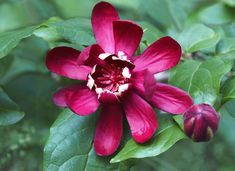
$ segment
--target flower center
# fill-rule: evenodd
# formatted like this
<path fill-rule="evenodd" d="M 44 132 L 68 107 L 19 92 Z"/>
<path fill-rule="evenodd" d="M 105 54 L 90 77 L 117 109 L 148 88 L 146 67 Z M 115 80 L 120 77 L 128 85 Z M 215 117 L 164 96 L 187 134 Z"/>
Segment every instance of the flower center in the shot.
<path fill-rule="evenodd" d="M 130 86 L 131 73 L 130 71 L 135 67 L 132 63 L 125 59 L 119 57 L 119 56 L 107 54 L 100 54 L 99 58 L 102 60 L 101 64 L 98 64 L 94 66 L 92 71 L 88 76 L 88 80 L 87 85 L 91 90 L 95 90 L 98 95 L 100 95 L 98 97 L 103 93 L 109 93 L 113 94 L 117 96 L 121 96 L 122 93 L 128 90 Z"/>

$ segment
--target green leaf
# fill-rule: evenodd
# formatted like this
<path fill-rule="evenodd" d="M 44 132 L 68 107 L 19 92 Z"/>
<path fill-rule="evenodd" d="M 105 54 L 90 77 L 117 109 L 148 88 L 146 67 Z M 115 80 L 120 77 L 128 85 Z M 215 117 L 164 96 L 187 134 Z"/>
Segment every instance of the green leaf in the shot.
<path fill-rule="evenodd" d="M 216 47 L 216 52 L 220 54 L 225 54 L 230 52 L 235 51 L 235 38 L 222 38 L 224 39 L 220 40 Z"/>
<path fill-rule="evenodd" d="M 173 116 L 174 121 L 178 124 L 181 129 L 184 130 L 183 119 L 183 115 L 177 115 Z"/>
<path fill-rule="evenodd" d="M 228 101 L 221 107 L 220 111 L 221 113 L 225 113 L 229 114 L 234 117 L 235 117 L 235 99 L 232 99 Z"/>
<path fill-rule="evenodd" d="M 232 7 L 235 7 L 235 0 L 220 0 L 223 2 L 228 5 Z"/>
<path fill-rule="evenodd" d="M 205 61 L 206 62 L 202 62 L 191 60 L 187 61 L 177 66 L 171 73 L 169 80 L 170 83 L 186 91 L 194 98 L 196 104 L 197 103 L 202 103 L 202 102 L 211 104 L 213 105 L 219 92 L 221 79 L 225 74 L 231 70 L 232 66 L 232 62 L 228 61 L 223 61 L 223 60 L 219 58 L 215 58 Z"/>
<path fill-rule="evenodd" d="M 4 58 L 0 59 L 0 80 L 5 76 L 13 61 L 12 58 Z"/>
<path fill-rule="evenodd" d="M 23 29 L 14 31 L 2 33 L 0 33 L 0 58 L 2 58 L 6 56 L 10 51 L 18 45 L 21 40 L 32 35 L 33 31 L 37 28 L 35 27 L 28 27 Z"/>
<path fill-rule="evenodd" d="M 198 13 L 198 16 L 201 21 L 202 22 L 208 24 L 223 24 L 231 22 L 233 19 L 234 21 L 234 11 L 225 5 L 221 3 L 215 3 L 215 4 L 210 6 L 206 8 L 205 8 Z"/>
<path fill-rule="evenodd" d="M 164 34 L 157 28 L 151 24 L 147 22 L 138 22 L 142 28 L 144 32 L 142 39 L 142 42 L 147 42 L 149 45 L 154 42 L 158 39 L 164 36 Z"/>
<path fill-rule="evenodd" d="M 233 155 L 235 151 L 234 150 L 232 147 L 234 146 L 235 136 L 234 132 L 235 128 L 235 117 L 234 112 L 232 113 L 229 112 L 234 111 L 234 109 L 235 103 L 234 98 L 230 104 L 231 105 L 226 105 L 226 104 L 222 106 L 219 110 L 219 112 L 221 115 L 220 123 L 218 132 L 222 135 L 222 139 L 225 140 L 225 142 L 232 148 L 229 148 L 229 150 L 233 150 Z M 234 108 L 232 110 L 228 109 L 230 108 Z"/>
<path fill-rule="evenodd" d="M 45 123 L 50 123 L 51 118 L 54 118 L 53 114 L 55 115 L 58 111 L 58 107 L 56 107 L 53 103 L 51 99 L 53 94 L 56 90 L 58 86 L 56 82 L 51 78 L 49 74 L 44 74 L 36 72 L 25 72 L 14 77 L 4 85 L 4 89 L 15 102 L 28 114 L 27 117 L 31 117 L 35 122 L 40 120 L 41 121 Z M 42 124 L 41 123 L 37 122 L 39 123 L 34 123 L 37 124 Z M 43 116 L 45 118 L 42 120 Z"/>
<path fill-rule="evenodd" d="M 82 45 L 90 45 L 95 43 L 95 39 L 94 39 L 92 30 L 91 29 L 90 19 L 80 18 L 74 18 L 72 19 L 67 20 L 63 21 L 53 22 L 46 24 L 45 22 L 44 26 L 45 25 L 49 28 L 44 28 L 36 31 L 35 34 L 47 40 L 55 40 L 59 38 L 60 36 L 66 40 L 72 43 Z"/>
<path fill-rule="evenodd" d="M 96 120 L 96 116 L 93 115 L 84 117 L 79 116 L 75 114 L 68 110 L 64 110 L 58 118 L 53 125 L 50 130 L 50 136 L 45 147 L 44 152 L 44 171 L 56 171 L 60 170 L 77 171 L 104 171 L 117 170 L 118 166 L 117 164 L 109 164 L 109 157 L 100 157 L 95 154 L 93 147 L 93 139 Z"/>
<path fill-rule="evenodd" d="M 204 25 L 200 24 L 196 24 L 196 25 L 191 26 L 183 31 L 179 38 L 179 41 L 182 46 L 184 51 L 189 53 L 212 47 L 216 45 L 220 38 L 220 35 L 218 34 L 208 27 Z"/>
<path fill-rule="evenodd" d="M 48 51 L 48 43 L 34 36 L 32 36 L 28 38 L 21 41 L 15 49 L 9 54 L 7 58 L 3 58 L 0 62 L 0 84 L 4 84 L 3 85 L 17 75 L 24 72 L 31 72 L 35 71 L 44 73 L 48 73 L 48 70 L 45 65 L 45 52 Z M 4 72 L 5 71 L 1 77 L 1 70 L 2 68 Z"/>
<path fill-rule="evenodd" d="M 180 30 L 182 29 L 184 25 L 184 21 L 186 20 L 187 16 L 187 9 L 186 11 L 184 4 L 185 4 L 185 0 L 182 4 L 180 1 L 170 0 L 163 1 L 161 0 L 149 0 L 147 4 L 145 1 L 140 2 L 142 3 L 141 4 L 140 8 L 144 11 L 146 11 L 146 13 L 158 23 L 161 24 L 165 28 L 173 26 L 177 29 Z"/>
<path fill-rule="evenodd" d="M 235 77 L 232 77 L 232 78 L 225 82 L 222 90 L 223 98 L 224 101 L 229 101 L 227 100 L 235 99 Z"/>
<path fill-rule="evenodd" d="M 132 158 L 138 158 L 151 157 L 156 156 L 166 151 L 178 141 L 186 137 L 185 136 L 184 134 L 177 124 L 170 119 L 168 118 L 161 123 L 159 123 L 159 128 L 157 132 L 153 137 L 151 140 L 144 144 L 139 144 L 137 143 L 132 139 L 129 140 L 124 147 L 115 157 L 111 159 L 111 163 L 115 163 L 123 161 Z"/>
<path fill-rule="evenodd" d="M 24 113 L 21 111 L 20 110 L 18 105 L 10 99 L 4 91 L 0 88 L 0 126 L 4 126 L 9 125 L 16 123 L 21 120 L 24 116 Z"/>
<path fill-rule="evenodd" d="M 61 16 L 62 14 L 63 18 L 70 18 L 74 17 L 81 16 L 89 17 L 93 7 L 95 5 L 96 1 L 78 0 L 80 1 L 74 0 L 52 0 L 55 6 L 58 10 Z"/>

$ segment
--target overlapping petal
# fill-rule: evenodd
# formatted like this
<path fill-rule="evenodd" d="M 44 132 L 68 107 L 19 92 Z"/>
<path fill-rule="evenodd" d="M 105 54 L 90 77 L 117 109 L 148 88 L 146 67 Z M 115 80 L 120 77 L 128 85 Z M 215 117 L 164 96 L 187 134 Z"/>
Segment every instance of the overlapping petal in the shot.
<path fill-rule="evenodd" d="M 101 156 L 105 156 L 113 154 L 117 149 L 120 143 L 121 138 L 122 134 L 123 120 L 123 113 L 119 103 L 115 103 L 117 104 L 108 105 L 104 105 L 102 108 L 96 129 L 95 134 L 94 143 L 94 147 L 97 154 Z"/>
<path fill-rule="evenodd" d="M 180 46 L 175 40 L 170 37 L 163 37 L 155 42 L 151 45 L 138 57 L 134 60 L 135 68 L 134 70 L 137 71 L 148 69 L 152 74 L 159 73 L 159 72 L 164 71 L 173 67 L 179 62 L 181 55 L 181 48 Z"/>
<path fill-rule="evenodd" d="M 124 100 L 124 103 L 123 103 L 126 116 L 131 129 L 132 135 L 136 142 L 141 143 L 143 143 L 149 140 L 152 136 L 158 127 L 158 125 L 156 115 L 154 111 L 150 105 L 143 99 L 139 96 L 133 92 Z"/>
<path fill-rule="evenodd" d="M 82 88 L 82 86 L 78 84 L 74 85 L 71 85 L 67 87 L 64 87 L 60 89 L 56 92 L 54 93 L 53 98 L 53 102 L 58 106 L 62 107 L 66 107 L 67 105 L 67 96 L 71 96 L 71 94 L 72 94 L 78 90 Z"/>
<path fill-rule="evenodd" d="M 72 48 L 68 47 L 57 47 L 53 49 L 47 54 L 46 61 L 46 65 L 49 70 L 59 75 L 73 79 L 84 80 L 86 80 L 88 75 L 92 68 L 88 66 L 84 65 L 78 65 L 77 62 L 80 52 Z"/>
<path fill-rule="evenodd" d="M 97 110 L 99 106 L 99 101 L 98 103 L 97 94 L 93 91 L 89 91 L 91 90 L 84 86 L 83 86 L 77 90 L 73 93 L 68 96 L 67 94 L 67 104 L 70 109 L 75 113 L 79 115 L 83 116 L 91 114 Z"/>
<path fill-rule="evenodd" d="M 118 14 L 115 8 L 110 4 L 106 2 L 99 2 L 94 8 L 92 14 L 92 19 L 91 17 L 93 31 L 97 42 L 102 48 L 105 52 L 110 53 L 115 53 L 115 49 L 113 31 L 113 21 L 118 20 L 119 18 Z"/>
<path fill-rule="evenodd" d="M 99 46 L 100 45 L 95 44 L 93 45 L 92 45 L 83 49 L 83 51 L 81 52 L 77 61 L 78 64 L 81 65 L 85 64 L 85 65 L 93 67 L 95 65 L 100 62 L 99 55 L 102 53 L 104 53 L 103 49 Z"/>
<path fill-rule="evenodd" d="M 133 73 L 132 77 L 133 79 L 133 86 L 138 93 L 139 94 L 147 99 L 150 99 L 155 91 L 156 87 L 156 81 L 153 74 L 151 74 L 151 73 L 147 70 L 148 69 Z"/>
<path fill-rule="evenodd" d="M 142 37 L 143 32 L 142 28 L 133 22 L 129 21 L 120 20 L 116 21 L 113 21 L 113 29 L 115 45 L 115 51 L 117 55 L 121 50 L 123 52 L 129 57 L 133 56 L 138 47 Z"/>
<path fill-rule="evenodd" d="M 193 103 L 193 101 L 192 99 L 187 93 L 180 89 L 166 84 L 161 83 L 157 83 L 156 86 L 156 88 L 151 100 L 150 100 L 153 105 L 162 110 L 173 114 L 181 114 L 185 112 Z"/>

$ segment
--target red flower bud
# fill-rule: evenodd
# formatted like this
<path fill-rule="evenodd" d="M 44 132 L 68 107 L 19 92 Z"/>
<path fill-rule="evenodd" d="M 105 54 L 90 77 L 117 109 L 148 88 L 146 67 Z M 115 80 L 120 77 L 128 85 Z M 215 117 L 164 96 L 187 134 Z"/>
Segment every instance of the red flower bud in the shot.
<path fill-rule="evenodd" d="M 213 107 L 207 104 L 197 104 L 199 105 L 194 105 L 189 108 L 184 114 L 184 130 L 187 136 L 191 138 L 195 141 L 198 142 L 205 141 L 209 141 L 214 135 L 218 127 L 218 126 L 220 118 L 219 112 L 218 114 Z"/>

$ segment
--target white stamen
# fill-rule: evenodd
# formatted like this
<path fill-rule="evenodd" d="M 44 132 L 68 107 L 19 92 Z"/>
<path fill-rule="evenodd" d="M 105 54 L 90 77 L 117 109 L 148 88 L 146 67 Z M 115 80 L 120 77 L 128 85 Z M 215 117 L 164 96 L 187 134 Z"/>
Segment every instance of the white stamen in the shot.
<path fill-rule="evenodd" d="M 124 85 L 120 85 L 118 89 L 118 94 L 120 94 L 128 89 L 129 85 L 127 84 L 122 84 Z"/>
<path fill-rule="evenodd" d="M 103 89 L 101 88 L 96 88 L 95 90 L 98 95 L 100 95 L 103 91 Z"/>
<path fill-rule="evenodd" d="M 107 58 L 107 57 L 111 55 L 111 53 L 101 53 L 99 56 L 99 58 L 103 60 Z"/>
<path fill-rule="evenodd" d="M 122 71 L 122 75 L 126 78 L 130 78 L 131 76 L 131 75 L 128 68 L 126 66 Z"/>
<path fill-rule="evenodd" d="M 88 76 L 88 80 L 87 85 L 91 91 L 92 87 L 93 88 L 95 82 L 93 78 L 92 78 L 90 74 Z"/>
<path fill-rule="evenodd" d="M 119 60 L 121 59 L 115 56 L 112 56 L 112 59 L 115 60 Z"/>
<path fill-rule="evenodd" d="M 91 75 L 95 73 L 96 69 L 96 66 L 98 65 L 94 65 L 93 69 L 92 67 Z"/>
<path fill-rule="evenodd" d="M 127 60 L 127 57 L 123 51 L 118 51 L 118 57 L 123 60 Z"/>

